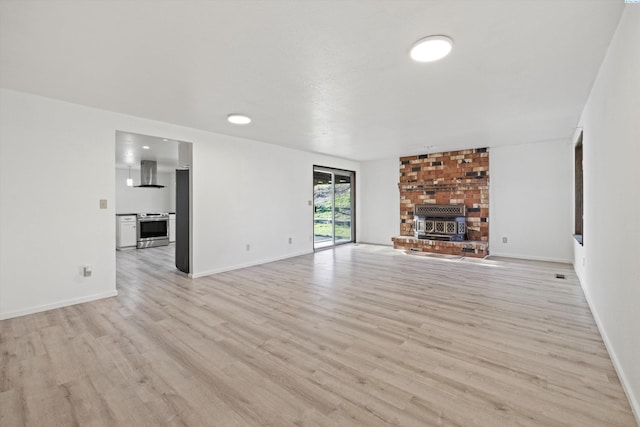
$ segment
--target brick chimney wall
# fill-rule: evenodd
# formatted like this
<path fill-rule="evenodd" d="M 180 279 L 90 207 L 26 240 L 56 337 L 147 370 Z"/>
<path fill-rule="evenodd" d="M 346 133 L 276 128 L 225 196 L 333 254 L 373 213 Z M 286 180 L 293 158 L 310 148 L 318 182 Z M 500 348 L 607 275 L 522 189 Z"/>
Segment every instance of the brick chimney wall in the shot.
<path fill-rule="evenodd" d="M 400 197 L 400 236 L 413 236 L 413 212 L 415 204 L 464 204 L 467 209 L 468 231 L 468 239 L 473 241 L 488 242 L 489 232 L 489 160 L 487 148 L 480 148 L 466 150 L 410 156 L 400 158 L 400 179 L 399 183 Z"/>

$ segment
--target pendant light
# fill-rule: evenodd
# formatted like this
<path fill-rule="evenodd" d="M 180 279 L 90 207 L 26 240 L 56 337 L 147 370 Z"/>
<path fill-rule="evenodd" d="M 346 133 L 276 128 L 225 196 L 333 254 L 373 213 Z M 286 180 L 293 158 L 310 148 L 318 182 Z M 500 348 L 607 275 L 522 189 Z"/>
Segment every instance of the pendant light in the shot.
<path fill-rule="evenodd" d="M 129 173 L 128 177 L 126 181 L 126 185 L 130 187 L 133 187 L 133 179 L 131 177 L 131 168 L 129 165 Z"/>

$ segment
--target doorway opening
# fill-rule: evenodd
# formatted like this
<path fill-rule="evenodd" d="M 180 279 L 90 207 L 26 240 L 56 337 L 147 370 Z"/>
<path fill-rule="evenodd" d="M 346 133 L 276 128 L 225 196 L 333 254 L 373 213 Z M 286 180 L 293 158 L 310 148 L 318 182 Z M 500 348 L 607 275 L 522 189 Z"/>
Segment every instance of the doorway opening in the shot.
<path fill-rule="evenodd" d="M 314 236 L 314 250 L 332 247 L 341 244 L 355 242 L 355 172 L 318 166 L 314 166 L 313 171 L 314 214 L 313 218 Z"/>
<path fill-rule="evenodd" d="M 190 183 L 192 158 L 192 143 L 154 136 L 121 131 L 115 132 L 116 186 L 116 248 L 118 252 L 116 269 L 119 275 L 124 272 L 118 271 L 123 265 L 128 268 L 148 268 L 169 272 L 179 270 L 190 274 L 191 253 L 190 224 L 191 187 Z"/>

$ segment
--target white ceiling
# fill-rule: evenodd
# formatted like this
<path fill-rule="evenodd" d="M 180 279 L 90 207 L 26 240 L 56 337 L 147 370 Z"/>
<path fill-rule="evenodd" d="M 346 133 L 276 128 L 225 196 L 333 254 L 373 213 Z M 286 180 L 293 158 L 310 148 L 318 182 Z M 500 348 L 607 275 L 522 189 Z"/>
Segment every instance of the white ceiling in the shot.
<path fill-rule="evenodd" d="M 178 166 L 178 148 L 179 142 L 169 139 L 120 131 L 116 131 L 116 168 L 125 169 L 131 166 L 131 170 L 140 170 L 140 160 L 152 160 L 157 162 L 157 170 L 160 172 L 167 172 L 174 171 Z M 146 146 L 148 149 L 142 148 Z"/>
<path fill-rule="evenodd" d="M 622 0 L 367 1 L 363 0 L 193 1 L 4 1 L 0 2 L 0 86 L 100 108 L 231 135 L 358 160 L 366 160 L 442 150 L 519 143 L 571 137 L 624 6 Z M 454 40 L 452 55 L 436 63 L 413 63 L 408 56 L 409 48 L 416 40 L 432 34 L 446 34 Z M 250 115 L 254 122 L 244 127 L 226 123 L 227 114 L 236 112 Z"/>

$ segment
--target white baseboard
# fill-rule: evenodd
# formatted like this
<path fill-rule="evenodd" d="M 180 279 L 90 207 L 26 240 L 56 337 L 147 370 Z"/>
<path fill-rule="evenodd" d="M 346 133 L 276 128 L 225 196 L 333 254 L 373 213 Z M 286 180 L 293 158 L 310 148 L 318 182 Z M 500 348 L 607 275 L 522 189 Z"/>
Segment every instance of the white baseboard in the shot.
<path fill-rule="evenodd" d="M 4 313 L 0 313 L 0 320 L 2 320 L 31 314 L 50 310 L 73 305 L 92 301 L 105 298 L 117 296 L 118 294 L 117 290 L 110 291 L 74 299 L 59 301 L 54 303 L 42 305 Z"/>
<path fill-rule="evenodd" d="M 378 243 L 363 241 L 358 241 L 355 243 L 360 244 L 367 245 L 382 246 L 389 247 L 393 247 L 393 243 Z"/>
<path fill-rule="evenodd" d="M 593 305 L 590 297 L 587 291 L 580 280 L 579 281 L 589 307 L 606 348 L 612 361 L 612 363 L 620 381 L 629 402 L 637 423 L 640 427 L 640 402 L 632 389 L 629 385 L 630 383 L 620 363 L 617 355 L 604 328 L 603 327 L 599 316 Z"/>
<path fill-rule="evenodd" d="M 565 259 L 548 257 L 542 257 L 527 255 L 508 253 L 503 253 L 492 251 L 490 248 L 489 252 L 489 256 L 497 256 L 509 258 L 538 261 L 553 262 L 571 264 L 573 264 L 573 260 L 569 259 Z"/>
<path fill-rule="evenodd" d="M 189 277 L 195 279 L 215 274 L 254 266 L 299 256 L 311 254 L 314 252 L 308 250 L 300 252 L 277 257 L 269 258 L 235 265 L 223 267 L 215 269 L 192 273 L 189 274 Z"/>

